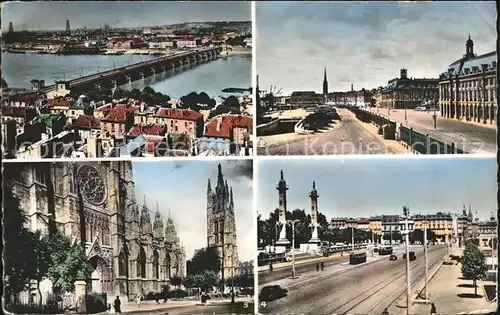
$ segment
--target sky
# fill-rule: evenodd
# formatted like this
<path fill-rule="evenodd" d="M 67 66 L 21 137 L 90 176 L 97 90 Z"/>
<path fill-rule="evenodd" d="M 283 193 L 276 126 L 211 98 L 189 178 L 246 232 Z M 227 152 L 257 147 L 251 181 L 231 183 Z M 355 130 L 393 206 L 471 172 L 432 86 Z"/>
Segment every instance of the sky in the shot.
<path fill-rule="evenodd" d="M 280 178 L 280 170 L 284 171 L 284 177 L 289 187 L 287 194 L 287 210 L 304 209 L 310 214 L 311 204 L 309 196 L 314 180 L 319 196 L 318 209 L 329 221 L 332 217 L 363 218 L 378 215 L 402 214 L 402 206 L 408 206 L 411 214 L 429 214 L 440 212 L 460 213 L 464 203 L 470 205 L 474 215 L 478 213 L 480 220 L 488 220 L 492 212 L 497 213 L 496 156 L 489 158 L 475 157 L 451 157 L 439 158 L 417 157 L 393 158 L 368 156 L 357 158 L 328 158 L 316 159 L 260 160 L 257 166 L 257 211 L 265 218 L 278 207 L 278 193 L 276 186 Z"/>
<path fill-rule="evenodd" d="M 350 90 L 352 82 L 356 90 L 373 88 L 386 85 L 388 80 L 399 76 L 400 68 L 407 68 L 409 77 L 437 78 L 450 64 L 465 55 L 465 44 L 469 33 L 474 42 L 474 50 L 478 55 L 496 50 L 496 11 L 495 2 L 445 1 L 411 3 L 377 2 L 256 2 L 256 60 L 260 86 L 267 90 L 272 85 L 282 89 L 285 95 L 295 91 L 311 91 L 322 92 L 323 73 L 326 66 L 329 86 L 329 92 Z"/>
<path fill-rule="evenodd" d="M 146 196 L 146 202 L 150 209 L 155 212 L 159 203 L 160 212 L 165 219 L 170 215 L 174 222 L 181 243 L 185 245 L 187 258 L 191 258 L 195 250 L 207 246 L 207 197 L 206 197 L 208 178 L 210 178 L 214 190 L 217 180 L 217 165 L 221 164 L 224 178 L 233 189 L 234 204 L 235 208 L 238 252 L 240 261 L 247 261 L 253 259 L 255 248 L 255 227 L 248 222 L 254 222 L 252 181 L 253 173 L 252 165 L 250 160 L 231 161 L 225 160 L 223 161 L 141 162 L 133 162 L 133 169 L 137 201 L 142 205 L 144 193 Z"/>
<path fill-rule="evenodd" d="M 7 30 L 9 22 L 13 23 L 14 30 L 64 30 L 68 18 L 72 29 L 83 28 L 98 28 L 108 24 L 113 28 L 149 26 L 172 24 L 187 22 L 220 21 L 251 21 L 251 8 L 250 3 L 240 2 L 175 2 L 121 1 L 117 2 L 105 1 L 45 2 L 11 2 L 2 4 L 2 29 Z"/>

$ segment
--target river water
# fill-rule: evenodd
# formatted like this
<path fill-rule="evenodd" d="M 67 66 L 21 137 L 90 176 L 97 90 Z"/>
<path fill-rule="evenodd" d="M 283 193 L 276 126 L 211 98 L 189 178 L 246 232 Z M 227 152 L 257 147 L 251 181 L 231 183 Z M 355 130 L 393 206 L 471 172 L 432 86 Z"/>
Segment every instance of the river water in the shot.
<path fill-rule="evenodd" d="M 20 54 L 2 53 L 2 76 L 10 87 L 31 88 L 31 79 L 44 79 L 46 85 L 51 85 L 57 80 L 68 80 L 146 60 L 158 57 L 143 55 L 122 55 L 118 56 L 106 55 L 86 55 L 68 56 L 27 54 Z M 173 98 L 178 98 L 191 92 L 206 92 L 209 96 L 220 100 L 219 96 L 228 96 L 228 94 L 222 93 L 221 90 L 228 87 L 247 88 L 251 87 L 251 55 L 237 55 L 219 59 L 187 69 L 147 78 L 122 86 L 125 89 L 151 87 L 156 91 L 168 95 Z"/>

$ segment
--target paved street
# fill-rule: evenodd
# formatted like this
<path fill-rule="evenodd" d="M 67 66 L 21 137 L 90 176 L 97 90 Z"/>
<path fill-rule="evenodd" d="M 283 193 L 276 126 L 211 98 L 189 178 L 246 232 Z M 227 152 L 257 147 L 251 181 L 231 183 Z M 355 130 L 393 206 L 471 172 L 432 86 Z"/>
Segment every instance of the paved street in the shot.
<path fill-rule="evenodd" d="M 296 279 L 283 279 L 267 283 L 259 287 L 259 291 L 264 287 L 272 287 L 273 292 L 279 292 L 273 300 L 268 302 L 268 306 L 260 309 L 261 313 L 328 314 L 342 314 L 346 313 L 359 314 L 379 314 L 387 307 L 392 314 L 399 314 L 403 310 L 395 306 L 406 289 L 406 262 L 402 258 L 403 248 L 397 248 L 394 253 L 398 256 L 398 261 L 390 261 L 388 256 L 373 256 L 369 255 L 366 263 L 355 266 L 348 265 L 348 257 L 326 266 L 323 272 L 306 272 Z M 411 250 L 415 252 L 417 260 L 410 262 L 410 274 L 413 288 L 423 278 L 425 267 L 423 249 L 419 246 L 412 246 Z M 446 245 L 429 246 L 429 271 L 434 267 L 447 252 Z"/>
<path fill-rule="evenodd" d="M 247 308 L 244 308 L 243 303 L 237 303 L 233 305 L 224 304 L 222 305 L 213 304 L 215 305 L 208 305 L 204 306 L 200 305 L 182 306 L 172 306 L 174 307 L 166 306 L 164 308 L 162 304 L 158 305 L 156 309 L 144 309 L 124 311 L 124 313 L 128 314 L 157 315 L 164 315 L 202 314 L 254 314 L 254 303 L 249 303 Z"/>
<path fill-rule="evenodd" d="M 319 132 L 311 136 L 306 136 L 293 140 L 264 147 L 258 148 L 258 155 L 327 155 L 350 154 L 381 154 L 394 153 L 383 142 L 379 137 L 368 132 L 348 109 L 338 109 L 338 113 L 341 117 L 341 121 L 335 121 L 336 124 L 333 130 Z"/>
<path fill-rule="evenodd" d="M 455 142 L 458 147 L 462 148 L 471 153 L 496 153 L 496 132 L 495 128 L 478 125 L 440 117 L 438 112 L 437 123 L 437 129 L 434 129 L 433 117 L 433 111 L 428 112 L 422 111 L 407 110 L 408 126 L 413 128 L 417 131 L 427 134 L 439 140 L 450 143 Z M 401 123 L 405 123 L 405 109 L 391 110 L 389 116 L 386 109 L 378 109 L 378 113 Z M 373 112 L 377 112 L 377 109 L 372 109 Z"/>

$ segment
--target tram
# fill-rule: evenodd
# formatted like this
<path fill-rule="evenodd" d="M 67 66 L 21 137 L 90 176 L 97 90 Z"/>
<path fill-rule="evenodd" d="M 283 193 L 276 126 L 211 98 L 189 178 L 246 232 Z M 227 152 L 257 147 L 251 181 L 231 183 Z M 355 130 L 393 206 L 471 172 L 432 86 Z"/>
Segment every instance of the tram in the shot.
<path fill-rule="evenodd" d="M 379 255 L 389 255 L 393 254 L 393 247 L 389 246 L 384 246 L 386 247 L 380 247 L 378 251 Z"/>
<path fill-rule="evenodd" d="M 354 265 L 366 262 L 367 258 L 366 252 L 361 252 L 363 253 L 351 253 L 350 256 L 349 263 L 352 265 Z"/>

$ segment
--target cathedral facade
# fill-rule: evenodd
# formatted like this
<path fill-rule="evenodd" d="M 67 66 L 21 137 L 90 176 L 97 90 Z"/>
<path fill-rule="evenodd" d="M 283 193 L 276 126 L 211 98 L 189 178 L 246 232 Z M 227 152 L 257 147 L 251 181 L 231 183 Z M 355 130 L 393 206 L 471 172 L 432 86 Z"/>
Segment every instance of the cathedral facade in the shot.
<path fill-rule="evenodd" d="M 210 179 L 208 179 L 207 196 L 207 247 L 217 247 L 221 263 L 221 270 L 219 275 L 222 279 L 235 277 L 238 273 L 238 250 L 236 241 L 237 237 L 235 220 L 234 203 L 232 187 L 229 187 L 227 181 L 224 180 L 220 163 L 218 166 L 218 175 L 216 187 L 212 190 Z"/>
<path fill-rule="evenodd" d="M 132 164 L 128 161 L 103 162 L 25 163 L 10 164 L 4 178 L 9 180 L 13 193 L 19 200 L 21 208 L 27 216 L 28 229 L 51 232 L 50 226 L 75 241 L 85 243 L 87 258 L 95 269 L 88 284 L 91 291 L 133 298 L 138 294 L 161 291 L 163 286 L 168 285 L 171 277 L 178 276 L 185 277 L 185 252 L 177 235 L 173 220 L 169 217 L 165 220 L 160 213 L 159 205 L 153 213 L 146 204 L 146 196 L 141 205 L 136 201 Z M 49 280 L 45 280 L 41 292 L 49 292 L 52 287 Z"/>

